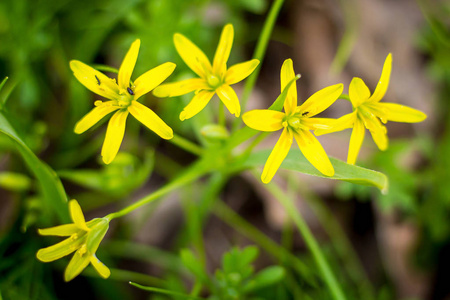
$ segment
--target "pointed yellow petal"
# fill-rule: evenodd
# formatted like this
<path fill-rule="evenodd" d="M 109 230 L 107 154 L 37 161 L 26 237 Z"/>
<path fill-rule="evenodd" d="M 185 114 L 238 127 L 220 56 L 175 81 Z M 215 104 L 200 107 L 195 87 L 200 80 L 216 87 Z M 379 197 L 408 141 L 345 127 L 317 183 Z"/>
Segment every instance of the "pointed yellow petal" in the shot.
<path fill-rule="evenodd" d="M 392 66 L 392 55 L 390 52 L 387 57 L 383 66 L 382 73 L 379 81 L 373 94 L 368 101 L 373 102 L 377 102 L 381 100 L 384 96 L 388 88 L 390 77 Z"/>
<path fill-rule="evenodd" d="M 332 121 L 327 122 L 326 125 L 328 125 L 332 128 L 326 129 L 319 129 L 315 130 L 314 134 L 317 136 L 334 132 L 336 132 L 344 130 L 348 128 L 352 128 L 355 122 L 357 115 L 356 111 L 353 112 Z M 312 118 L 315 119 L 317 118 Z"/>
<path fill-rule="evenodd" d="M 70 63 L 70 67 L 78 81 L 84 85 L 87 88 L 93 92 L 108 99 L 115 99 L 119 92 L 119 88 L 112 78 L 108 77 L 102 73 L 87 65 L 81 62 L 73 59 Z"/>
<path fill-rule="evenodd" d="M 356 118 L 351 136 L 350 141 L 348 154 L 347 163 L 350 164 L 354 165 L 356 162 L 362 143 L 364 139 L 365 131 L 364 123 L 358 118 Z"/>
<path fill-rule="evenodd" d="M 169 97 L 173 97 L 182 95 L 198 90 L 210 89 L 210 87 L 204 79 L 200 78 L 194 78 L 190 79 L 184 80 L 178 82 L 165 84 L 159 86 L 153 91 L 153 95 L 160 98 Z"/>
<path fill-rule="evenodd" d="M 280 74 L 281 88 L 281 93 L 286 86 L 295 76 L 292 59 L 286 59 L 283 64 L 281 70 Z M 284 107 L 286 114 L 289 114 L 293 112 L 297 106 L 297 89 L 295 81 L 289 89 L 288 94 L 285 100 Z"/>
<path fill-rule="evenodd" d="M 87 266 L 89 264 L 91 255 L 87 252 L 85 248 L 82 247 L 74 254 L 67 267 L 66 268 L 64 275 L 64 279 L 66 282 L 70 281 L 81 273 Z"/>
<path fill-rule="evenodd" d="M 104 103 L 99 106 L 96 107 L 87 114 L 79 121 L 77 123 L 75 126 L 74 132 L 78 134 L 80 134 L 84 132 L 90 128 L 98 122 L 104 117 L 110 113 L 120 108 L 120 107 L 111 105 L 110 100 L 108 104 L 108 102 Z"/>
<path fill-rule="evenodd" d="M 92 255 L 90 259 L 90 261 L 93 266 L 100 276 L 106 279 L 107 278 L 110 276 L 111 272 L 108 267 L 101 262 L 95 255 Z"/>
<path fill-rule="evenodd" d="M 250 75 L 256 68 L 259 65 L 260 61 L 256 59 L 252 59 L 252 60 L 237 64 L 232 66 L 227 70 L 225 78 L 225 83 L 229 85 L 231 85 L 241 81 Z"/>
<path fill-rule="evenodd" d="M 135 100 L 147 93 L 156 87 L 160 84 L 171 75 L 174 70 L 176 66 L 174 63 L 168 62 L 156 67 L 148 71 L 142 75 L 134 81 L 135 88 L 134 92 L 135 96 L 134 98 Z"/>
<path fill-rule="evenodd" d="M 336 84 L 322 89 L 315 93 L 311 96 L 299 107 L 299 111 L 303 114 L 305 114 L 308 118 L 316 115 L 320 113 L 326 109 L 334 103 L 339 97 L 342 93 L 343 89 L 343 84 Z"/>
<path fill-rule="evenodd" d="M 241 111 L 239 100 L 234 90 L 229 85 L 225 84 L 224 84 L 215 90 L 220 99 L 225 105 L 231 114 L 233 114 L 237 117 L 241 116 L 240 115 L 240 111 Z"/>
<path fill-rule="evenodd" d="M 232 46 L 234 37 L 234 30 L 232 24 L 227 24 L 224 28 L 221 34 L 220 40 L 214 57 L 213 64 L 213 73 L 217 76 L 221 77 L 226 71 L 226 66 Z"/>
<path fill-rule="evenodd" d="M 389 121 L 409 123 L 413 123 L 420 122 L 426 119 L 427 115 L 418 110 L 403 105 L 392 103 L 372 103 L 366 105 L 375 110 L 378 117 L 383 120 Z"/>
<path fill-rule="evenodd" d="M 294 136 L 301 151 L 307 160 L 318 170 L 323 174 L 327 176 L 334 176 L 334 169 L 325 151 L 318 140 L 314 136 L 310 131 L 306 130 L 299 130 L 298 132 L 294 132 Z"/>
<path fill-rule="evenodd" d="M 288 153 L 291 147 L 293 139 L 292 135 L 287 128 L 284 128 L 280 137 L 268 158 L 265 164 L 261 177 L 262 182 L 266 184 L 270 182 Z"/>
<path fill-rule="evenodd" d="M 193 99 L 190 102 L 183 110 L 180 114 L 180 120 L 183 121 L 190 118 L 194 116 L 202 110 L 209 102 L 213 96 L 215 92 L 213 91 L 200 91 L 199 93 L 195 95 Z"/>
<path fill-rule="evenodd" d="M 46 235 L 55 236 L 70 236 L 80 230 L 77 225 L 73 224 L 65 224 L 63 225 L 57 226 L 49 228 L 42 229 L 38 229 L 38 234 L 46 236 Z"/>
<path fill-rule="evenodd" d="M 253 110 L 243 114 L 242 118 L 244 123 L 249 127 L 256 130 L 270 132 L 278 130 L 283 128 L 282 120 L 285 116 L 284 113 L 272 110 Z"/>
<path fill-rule="evenodd" d="M 351 82 L 349 88 L 349 97 L 352 104 L 355 109 L 357 107 L 368 100 L 370 96 L 370 91 L 369 89 L 361 78 L 355 77 L 354 77 Z"/>
<path fill-rule="evenodd" d="M 126 119 L 128 115 L 128 110 L 124 111 L 120 110 L 115 113 L 111 118 L 108 124 L 106 135 L 103 145 L 101 153 L 104 163 L 108 164 L 112 162 L 119 150 L 124 135 L 126 123 Z"/>
<path fill-rule="evenodd" d="M 76 226 L 81 229 L 86 231 L 90 231 L 90 230 L 87 226 L 85 220 L 82 210 L 80 206 L 76 200 L 70 200 L 69 203 L 69 209 L 71 217 Z"/>
<path fill-rule="evenodd" d="M 76 250 L 86 241 L 86 237 L 75 239 L 69 237 L 63 241 L 52 246 L 41 249 L 37 252 L 36 256 L 40 261 L 44 262 L 48 262 L 56 260 L 68 255 Z"/>
<path fill-rule="evenodd" d="M 130 85 L 130 79 L 136 63 L 139 51 L 140 45 L 140 41 L 138 38 L 137 40 L 133 42 L 124 59 L 119 70 L 118 77 L 118 83 L 120 88 L 126 90 Z"/>
<path fill-rule="evenodd" d="M 381 130 L 378 130 L 374 131 L 370 131 L 371 134 L 374 141 L 377 146 L 381 151 L 385 151 L 388 147 L 388 139 L 387 134 L 385 131 Z"/>
<path fill-rule="evenodd" d="M 328 129 L 332 129 L 332 125 L 336 122 L 336 119 L 328 118 L 302 118 L 301 123 L 302 125 L 308 127 L 310 131 L 311 130 L 315 130 L 320 129 L 324 130 Z"/>
<path fill-rule="evenodd" d="M 173 136 L 173 130 L 156 114 L 150 109 L 140 103 L 136 101 L 133 101 L 131 106 L 128 107 L 129 112 L 139 121 L 162 138 L 165 139 L 171 139 Z"/>
<path fill-rule="evenodd" d="M 201 77 L 206 78 L 206 75 L 211 72 L 212 69 L 211 64 L 208 59 L 205 55 L 199 48 L 183 35 L 176 33 L 174 36 L 174 43 L 178 53 L 186 64 L 197 74 Z"/>

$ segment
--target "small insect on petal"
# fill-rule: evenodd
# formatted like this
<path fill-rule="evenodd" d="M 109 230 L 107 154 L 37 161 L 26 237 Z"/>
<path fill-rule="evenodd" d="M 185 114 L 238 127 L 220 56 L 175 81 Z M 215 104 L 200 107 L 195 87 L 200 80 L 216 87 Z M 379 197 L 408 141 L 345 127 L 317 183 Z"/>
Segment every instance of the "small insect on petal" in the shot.
<path fill-rule="evenodd" d="M 303 116 L 307 116 L 309 114 L 308 110 L 307 112 L 303 112 L 302 115 Z"/>
<path fill-rule="evenodd" d="M 98 75 L 94 75 L 97 81 L 97 84 L 100 85 L 101 85 L 101 81 L 100 80 L 97 76 Z"/>
<path fill-rule="evenodd" d="M 134 94 L 133 90 L 129 87 L 127 87 L 127 90 L 130 95 L 134 95 Z"/>

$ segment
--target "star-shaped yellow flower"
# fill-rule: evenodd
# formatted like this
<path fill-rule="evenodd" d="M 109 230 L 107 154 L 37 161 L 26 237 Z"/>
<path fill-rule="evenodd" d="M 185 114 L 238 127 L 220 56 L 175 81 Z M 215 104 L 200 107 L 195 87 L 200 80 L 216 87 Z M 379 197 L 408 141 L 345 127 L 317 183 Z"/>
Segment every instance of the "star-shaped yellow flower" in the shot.
<path fill-rule="evenodd" d="M 323 89 L 317 92 L 310 97 L 301 105 L 297 107 L 297 92 L 296 85 L 292 84 L 288 92 L 284 105 L 284 113 L 272 110 L 253 110 L 248 112 L 243 115 L 243 120 L 246 125 L 257 130 L 269 132 L 275 131 L 283 129 L 280 137 L 269 157 L 265 165 L 261 178 L 262 182 L 266 183 L 270 182 L 289 151 L 294 138 L 303 154 L 310 163 L 323 174 L 329 176 L 334 176 L 334 169 L 327 155 L 319 142 L 310 131 L 320 128 L 329 128 L 325 124 L 324 126 L 321 118 L 310 118 L 323 111 L 336 101 L 343 91 L 343 84 L 337 84 Z M 295 76 L 292 60 L 288 58 L 284 63 L 281 70 L 281 92 L 286 86 Z"/>
<path fill-rule="evenodd" d="M 174 43 L 178 53 L 184 61 L 200 78 L 193 78 L 174 83 L 165 84 L 160 86 L 153 91 L 153 94 L 158 97 L 171 97 L 183 95 L 196 90 L 195 96 L 179 115 L 181 120 L 189 119 L 201 111 L 216 93 L 220 99 L 231 113 L 238 117 L 241 110 L 239 100 L 235 92 L 230 86 L 244 79 L 250 75 L 259 64 L 259 60 L 255 59 L 234 65 L 227 69 L 226 64 L 228 60 L 232 45 L 234 36 L 234 30 L 232 24 L 227 24 L 224 28 L 222 32 L 219 44 L 216 51 L 212 65 L 204 53 L 194 44 L 184 36 L 178 33 L 174 35 Z"/>
<path fill-rule="evenodd" d="M 80 134 L 94 125 L 104 117 L 112 112 L 116 111 L 110 120 L 107 129 L 106 135 L 101 154 L 104 162 L 108 164 L 114 159 L 120 147 L 124 135 L 127 116 L 130 113 L 139 121 L 164 139 L 170 139 L 174 136 L 172 129 L 158 116 L 150 109 L 136 101 L 142 96 L 150 91 L 163 82 L 174 71 L 176 64 L 169 62 L 165 63 L 148 71 L 136 79 L 133 84 L 130 80 L 138 55 L 140 44 L 139 38 L 132 44 L 121 65 L 118 75 L 118 85 L 114 79 L 109 78 L 104 74 L 81 62 L 76 60 L 70 61 L 70 66 L 76 78 L 86 87 L 93 92 L 110 100 L 108 101 L 95 101 L 95 108 L 82 118 L 75 126 L 75 133 Z"/>
<path fill-rule="evenodd" d="M 361 78 L 356 77 L 352 79 L 349 88 L 349 97 L 353 107 L 353 112 L 329 123 L 330 129 L 319 129 L 314 132 L 317 135 L 339 131 L 349 128 L 353 128 L 350 140 L 347 162 L 350 164 L 355 164 L 365 135 L 365 128 L 369 129 L 373 139 L 380 150 L 386 150 L 388 146 L 387 128 L 381 123 L 386 123 L 390 121 L 411 123 L 420 122 L 426 119 L 426 115 L 420 111 L 403 105 L 392 103 L 380 103 L 386 92 L 388 87 L 392 65 L 392 56 L 390 53 L 385 61 L 380 79 L 372 96 L 369 89 Z"/>
<path fill-rule="evenodd" d="M 74 223 L 62 225 L 45 229 L 38 229 L 40 235 L 67 236 L 68 238 L 59 243 L 49 247 L 41 249 L 37 252 L 37 258 L 43 262 L 50 262 L 59 259 L 76 251 L 66 268 L 64 276 L 65 281 L 70 281 L 78 275 L 91 263 L 98 273 L 104 278 L 110 277 L 110 271 L 95 255 L 100 243 L 108 230 L 109 224 L 109 220 L 102 218 L 96 218 L 86 223 L 80 206 L 76 200 L 70 200 L 69 206 L 71 217 Z"/>

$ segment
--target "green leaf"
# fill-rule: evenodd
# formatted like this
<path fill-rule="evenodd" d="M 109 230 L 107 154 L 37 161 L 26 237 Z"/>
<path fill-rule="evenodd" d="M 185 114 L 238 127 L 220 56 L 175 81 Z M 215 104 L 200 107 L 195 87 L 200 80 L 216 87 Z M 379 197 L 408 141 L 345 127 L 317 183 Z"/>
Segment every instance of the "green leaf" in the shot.
<path fill-rule="evenodd" d="M 283 267 L 277 266 L 273 266 L 266 268 L 255 275 L 252 280 L 248 282 L 244 288 L 244 292 L 246 293 L 263 288 L 276 283 L 283 279 L 285 272 Z"/>
<path fill-rule="evenodd" d="M 335 179 L 363 185 L 375 186 L 383 192 L 381 193 L 387 193 L 388 187 L 388 178 L 382 173 L 357 166 L 348 164 L 340 160 L 330 157 L 330 160 L 335 170 L 334 176 L 329 177 L 324 175 L 315 168 L 303 155 L 299 149 L 292 149 L 282 163 L 281 168 L 319 177 L 331 179 Z M 272 149 L 268 149 L 251 154 L 241 166 L 247 168 L 252 168 L 264 165 Z"/>
<path fill-rule="evenodd" d="M 128 282 L 132 285 L 138 288 L 143 290 L 150 291 L 163 294 L 174 296 L 181 297 L 185 299 L 189 299 L 200 300 L 205 299 L 203 298 L 197 297 L 184 294 L 178 292 L 174 292 L 172 291 L 159 288 L 143 286 L 132 282 Z"/>
<path fill-rule="evenodd" d="M 67 197 L 61 181 L 57 175 L 48 165 L 43 162 L 32 152 L 18 135 L 3 114 L 0 112 L 0 131 L 7 135 L 14 143 L 18 151 L 24 160 L 26 164 L 39 181 L 39 186 L 44 200 L 47 207 L 52 209 L 59 217 L 61 222 L 69 222 L 69 217 L 67 203 Z"/>
<path fill-rule="evenodd" d="M 186 268 L 194 274 L 197 279 L 204 283 L 209 281 L 208 276 L 206 272 L 202 267 L 201 263 L 200 262 L 194 255 L 191 250 L 187 249 L 182 249 L 180 253 L 181 259 Z"/>
<path fill-rule="evenodd" d="M 234 272 L 238 272 L 240 271 L 249 265 L 258 257 L 259 251 L 257 247 L 253 246 L 249 246 L 241 250 L 235 247 L 230 251 L 224 254 L 223 259 L 223 270 L 227 273 Z"/>

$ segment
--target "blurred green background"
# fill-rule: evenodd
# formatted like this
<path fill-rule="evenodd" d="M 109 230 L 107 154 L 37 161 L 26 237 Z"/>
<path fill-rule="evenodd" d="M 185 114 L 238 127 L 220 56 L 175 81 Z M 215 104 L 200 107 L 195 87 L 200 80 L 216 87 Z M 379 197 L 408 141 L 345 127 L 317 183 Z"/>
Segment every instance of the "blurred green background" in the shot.
<path fill-rule="evenodd" d="M 341 82 L 347 87 L 353 76 L 361 77 L 373 91 L 378 80 L 385 56 L 392 51 L 394 60 L 391 82 L 385 101 L 401 103 L 424 111 L 429 118 L 421 124 L 388 124 L 390 147 L 385 153 L 378 152 L 370 138 L 366 139 L 361 155 L 360 165 L 385 173 L 390 178 L 390 193 L 383 195 L 372 188 L 285 173 L 278 180 L 296 192 L 297 205 L 322 246 L 349 299 L 450 299 L 450 187 L 450 117 L 450 5 L 447 1 L 287 0 L 282 7 L 248 109 L 268 107 L 279 94 L 279 70 L 285 58 L 293 58 L 295 70 L 303 75 L 297 84 L 301 100 L 324 86 Z M 223 25 L 232 23 L 236 31 L 229 65 L 250 59 L 272 1 L 266 0 L 128 0 L 51 1 L 1 0 L 0 5 L 0 81 L 9 76 L 0 92 L 0 110 L 29 148 L 58 173 L 69 197 L 79 201 L 88 219 L 105 215 L 156 189 L 194 160 L 193 156 L 158 138 L 134 120 L 129 121 L 120 154 L 111 165 L 105 166 L 98 160 L 106 126 L 99 124 L 80 136 L 73 133 L 74 124 L 93 107 L 96 96 L 76 81 L 69 68 L 69 60 L 76 59 L 92 65 L 106 65 L 118 68 L 131 43 L 140 37 L 141 47 L 133 78 L 168 60 L 178 66 L 168 82 L 193 76 L 176 52 L 172 39 L 174 33 L 179 32 L 190 38 L 212 59 Z M 219 207 L 209 214 L 201 229 L 206 251 L 206 271 L 197 271 L 195 266 L 203 265 L 183 250 L 195 242 L 195 202 L 208 193 L 208 183 L 199 182 L 140 211 L 131 217 L 115 221 L 97 255 L 113 270 L 111 278 L 103 281 L 89 268 L 71 283 L 64 283 L 61 277 L 67 260 L 44 264 L 35 259 L 36 251 L 59 240 L 37 236 L 36 229 L 61 224 L 56 212 L 45 205 L 36 180 L 7 136 L 0 133 L 0 299 L 184 299 L 176 296 L 154 295 L 128 285 L 130 281 L 189 294 L 195 278 L 207 272 L 218 286 L 210 292 L 218 299 L 235 299 L 229 291 L 257 276 L 259 271 L 271 265 L 269 279 L 258 277 L 263 287 L 245 287 L 245 299 L 329 299 L 305 245 L 275 201 L 246 173 L 224 184 L 220 197 L 228 207 Z M 191 96 L 161 99 L 148 94 L 141 101 L 153 109 L 179 134 L 189 139 L 202 141 L 200 129 L 212 121 L 217 102 L 191 121 L 179 122 L 178 115 Z M 329 155 L 345 160 L 350 132 L 343 132 L 320 139 Z M 300 272 L 286 260 L 278 248 L 271 252 L 267 243 L 248 228 L 253 228 L 298 257 L 305 266 Z M 326 115 L 338 118 L 349 111 L 348 103 L 338 102 Z M 226 276 L 238 272 L 243 277 L 236 282 L 229 282 Z M 254 243 L 261 249 L 236 250 Z M 271 148 L 275 142 L 270 140 L 264 145 Z M 238 96 L 243 86 L 237 85 Z"/>

